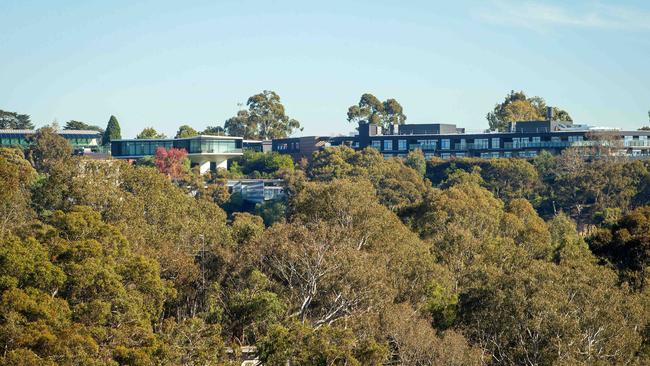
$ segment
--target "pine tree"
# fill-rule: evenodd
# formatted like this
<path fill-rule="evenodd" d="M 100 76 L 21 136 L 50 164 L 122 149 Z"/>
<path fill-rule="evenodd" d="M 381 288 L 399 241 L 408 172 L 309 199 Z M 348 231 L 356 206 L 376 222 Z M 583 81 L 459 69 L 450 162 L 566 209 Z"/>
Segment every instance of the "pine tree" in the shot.
<path fill-rule="evenodd" d="M 121 131 L 119 123 L 115 116 L 111 115 L 109 120 L 105 131 L 103 137 L 103 143 L 106 145 L 110 144 L 111 141 L 117 139 L 121 139 Z"/>

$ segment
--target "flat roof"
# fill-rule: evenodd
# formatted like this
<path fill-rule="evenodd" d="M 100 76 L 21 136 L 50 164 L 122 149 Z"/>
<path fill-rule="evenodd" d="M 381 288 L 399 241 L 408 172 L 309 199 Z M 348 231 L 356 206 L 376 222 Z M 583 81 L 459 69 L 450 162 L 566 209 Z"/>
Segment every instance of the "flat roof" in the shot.
<path fill-rule="evenodd" d="M 196 136 L 180 138 L 169 138 L 147 139 L 139 139 L 135 138 L 131 139 L 114 139 L 110 142 L 129 141 L 169 141 L 188 140 L 200 138 L 216 139 L 227 140 L 243 140 L 243 137 L 231 136 L 227 136 L 205 135 L 198 135 Z"/>
<path fill-rule="evenodd" d="M 65 130 L 61 130 L 55 131 L 59 134 L 68 135 L 78 134 L 76 135 L 97 135 L 102 134 L 98 131 L 92 130 L 67 130 L 63 129 Z M 21 129 L 0 129 L 0 134 L 36 134 L 39 130 Z"/>

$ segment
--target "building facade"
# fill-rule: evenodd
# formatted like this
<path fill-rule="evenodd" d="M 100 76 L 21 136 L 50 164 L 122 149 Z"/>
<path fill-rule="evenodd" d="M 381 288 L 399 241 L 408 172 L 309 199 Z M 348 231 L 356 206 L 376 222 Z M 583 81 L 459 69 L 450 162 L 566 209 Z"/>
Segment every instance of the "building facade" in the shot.
<path fill-rule="evenodd" d="M 241 137 L 221 136 L 212 136 L 202 135 L 187 138 L 167 139 L 124 139 L 111 141 L 111 154 L 114 158 L 134 160 L 148 156 L 153 156 L 158 148 L 172 149 L 171 148 L 183 149 L 188 153 L 188 157 L 193 165 L 198 165 L 201 175 L 210 169 L 215 170 L 221 168 L 227 168 L 227 163 L 228 159 L 242 155 L 243 149 L 243 140 Z"/>
<path fill-rule="evenodd" d="M 614 129 L 591 128 L 587 126 L 569 124 L 552 121 L 525 121 L 511 124 L 510 131 L 499 132 L 468 133 L 452 124 L 431 124 L 421 125 L 415 124 L 395 126 L 387 133 L 383 133 L 375 125 L 359 124 L 358 134 L 353 136 L 321 137 L 319 141 L 326 141 L 325 146 L 348 146 L 358 151 L 368 147 L 376 149 L 382 153 L 385 158 L 396 157 L 405 157 L 411 150 L 421 150 L 427 158 L 477 157 L 484 158 L 511 157 L 531 158 L 537 156 L 542 151 L 547 151 L 553 154 L 560 154 L 565 148 L 574 147 L 607 150 L 609 154 L 638 157 L 650 156 L 650 131 L 622 131 Z M 290 139 L 274 140 L 273 150 L 282 153 L 289 153 L 293 156 L 299 156 L 306 153 L 298 138 Z"/>
<path fill-rule="evenodd" d="M 75 154 L 94 153 L 100 150 L 101 133 L 93 130 L 60 130 L 57 133 L 68 141 L 72 146 Z M 4 129 L 0 131 L 0 146 L 7 147 L 28 147 L 31 143 L 31 139 L 37 132 L 37 130 L 24 130 Z"/>
<path fill-rule="evenodd" d="M 301 137 L 278 139 L 272 140 L 272 151 L 290 155 L 295 161 L 299 161 L 304 158 L 307 159 L 311 159 L 313 153 L 329 145 L 329 137 L 310 136 L 305 137 Z"/>

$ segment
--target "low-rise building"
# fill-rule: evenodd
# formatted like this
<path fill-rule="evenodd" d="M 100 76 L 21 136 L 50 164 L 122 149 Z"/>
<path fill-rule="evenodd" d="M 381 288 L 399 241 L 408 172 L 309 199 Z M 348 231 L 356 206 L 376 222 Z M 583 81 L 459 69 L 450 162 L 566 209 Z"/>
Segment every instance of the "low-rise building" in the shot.
<path fill-rule="evenodd" d="M 231 193 L 237 193 L 241 195 L 244 200 L 255 203 L 261 203 L 268 201 L 280 199 L 285 197 L 285 192 L 284 188 L 285 182 L 281 179 L 239 179 L 235 180 L 228 180 L 227 185 Z"/>
<path fill-rule="evenodd" d="M 161 147 L 167 149 L 175 148 L 180 149 L 184 149 L 187 153 L 190 160 L 193 165 L 198 165 L 201 175 L 210 169 L 215 170 L 221 168 L 227 168 L 228 159 L 243 155 L 243 137 L 202 135 L 187 138 L 165 139 L 123 139 L 111 141 L 111 154 L 114 158 L 123 159 L 137 159 L 155 155 L 157 149 Z"/>
<path fill-rule="evenodd" d="M 545 120 L 541 121 L 522 121 L 511 124 L 509 131 L 503 132 L 490 132 L 468 133 L 452 124 L 407 124 L 395 126 L 384 134 L 379 127 L 363 123 L 359 124 L 358 134 L 351 136 L 321 137 L 309 137 L 314 141 L 318 141 L 321 145 L 317 148 L 345 145 L 357 150 L 364 149 L 368 147 L 376 149 L 383 154 L 385 158 L 396 157 L 405 157 L 411 150 L 421 150 L 427 158 L 437 157 L 445 159 L 453 157 L 479 157 L 483 158 L 512 157 L 530 158 L 536 156 L 544 150 L 556 155 L 569 147 L 588 148 L 600 152 L 607 150 L 607 154 L 636 157 L 650 156 L 650 131 L 639 130 L 633 131 L 623 131 L 613 128 L 598 128 L 557 121 Z M 303 149 L 303 143 L 298 138 L 273 140 L 273 151 L 290 154 L 295 157 L 310 154 L 316 149 L 312 143 L 308 150 Z"/>
<path fill-rule="evenodd" d="M 100 143 L 101 139 L 101 133 L 93 130 L 60 130 L 56 132 L 68 141 L 72 145 L 74 153 L 81 154 L 99 152 L 101 149 Z M 16 147 L 27 147 L 31 142 L 32 137 L 37 133 L 37 130 L 2 129 L 0 132 L 0 146 L 7 147 L 15 146 Z"/>

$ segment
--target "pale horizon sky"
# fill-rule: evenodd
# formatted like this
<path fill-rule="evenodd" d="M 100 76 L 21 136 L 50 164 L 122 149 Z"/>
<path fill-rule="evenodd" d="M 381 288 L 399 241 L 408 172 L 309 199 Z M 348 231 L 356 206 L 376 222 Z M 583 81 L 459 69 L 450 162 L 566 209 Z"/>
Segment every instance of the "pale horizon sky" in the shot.
<path fill-rule="evenodd" d="M 345 134 L 355 129 L 346 120 L 346 111 L 366 91 L 382 99 L 395 98 L 403 105 L 408 123 L 450 122 L 474 131 L 487 128 L 486 114 L 512 89 L 543 97 L 548 104 L 567 110 L 577 123 L 635 129 L 647 124 L 650 105 L 650 1 L 526 1 L 504 0 L 468 1 L 330 1 L 314 4 L 304 1 L 78 1 L 2 0 L 0 6 L 3 28 L 0 34 L 0 83 L 0 109 L 30 114 L 36 126 L 73 119 L 105 127 L 110 115 L 118 117 L 124 138 L 132 137 L 149 125 L 171 136 L 182 123 L 200 130 L 209 125 L 221 125 L 252 95 L 266 89 L 278 92 L 289 116 L 299 119 L 305 130 L 295 136 Z"/>

